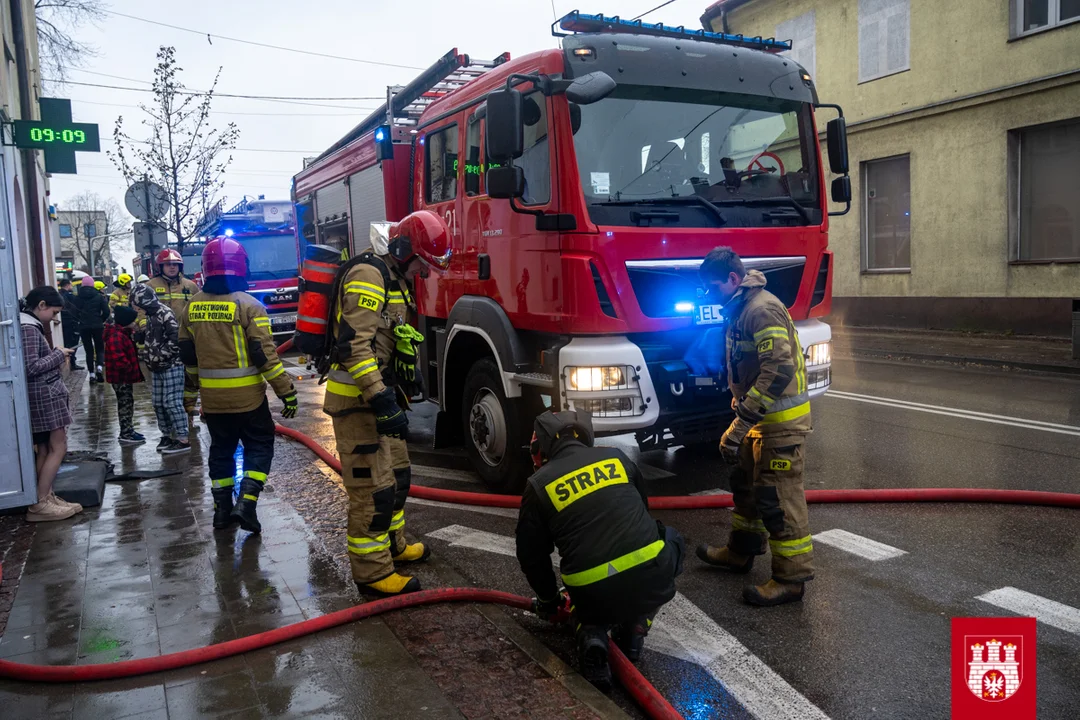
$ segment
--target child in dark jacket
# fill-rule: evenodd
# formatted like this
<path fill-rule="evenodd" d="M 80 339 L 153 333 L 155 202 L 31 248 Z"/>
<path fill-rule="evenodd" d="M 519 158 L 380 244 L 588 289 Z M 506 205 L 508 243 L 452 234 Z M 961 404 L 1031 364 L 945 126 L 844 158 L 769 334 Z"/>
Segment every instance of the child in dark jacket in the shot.
<path fill-rule="evenodd" d="M 104 327 L 105 378 L 112 386 L 117 398 L 117 407 L 120 429 L 119 444 L 124 445 L 136 445 L 145 442 L 144 436 L 134 431 L 133 420 L 134 399 L 133 394 L 133 384 L 143 381 L 133 337 L 133 324 L 137 316 L 136 311 L 130 307 L 121 305 L 114 310 L 115 321 L 107 322 Z"/>

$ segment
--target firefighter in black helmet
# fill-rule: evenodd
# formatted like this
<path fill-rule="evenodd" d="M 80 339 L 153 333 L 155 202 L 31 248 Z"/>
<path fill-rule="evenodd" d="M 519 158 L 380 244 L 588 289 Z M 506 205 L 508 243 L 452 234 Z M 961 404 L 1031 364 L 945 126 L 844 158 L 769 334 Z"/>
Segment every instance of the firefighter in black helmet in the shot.
<path fill-rule="evenodd" d="M 621 650 L 634 662 L 639 658 L 651 622 L 658 609 L 675 596 L 675 576 L 681 572 L 684 544 L 680 535 L 649 516 L 643 477 L 635 464 L 616 448 L 594 448 L 591 419 L 586 413 L 548 411 L 536 418 L 531 450 L 536 471 L 530 478 L 523 495 L 516 534 L 518 562 L 537 596 L 534 606 L 540 616 L 554 620 L 568 593 L 582 675 L 603 690 L 610 689 L 611 675 L 607 659 L 609 628 Z M 566 591 L 559 591 L 550 556 L 556 546 L 561 556 L 561 572 Z"/>

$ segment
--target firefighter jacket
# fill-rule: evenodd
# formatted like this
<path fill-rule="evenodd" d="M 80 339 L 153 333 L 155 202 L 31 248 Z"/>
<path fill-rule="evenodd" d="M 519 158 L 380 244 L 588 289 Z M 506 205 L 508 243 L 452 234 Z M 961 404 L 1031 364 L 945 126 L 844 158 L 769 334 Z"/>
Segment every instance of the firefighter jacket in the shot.
<path fill-rule="evenodd" d="M 183 311 L 199 291 L 198 286 L 181 274 L 175 280 L 171 280 L 163 275 L 159 275 L 152 278 L 145 284 L 154 290 L 159 301 L 169 306 L 173 311 L 177 318 L 181 317 Z"/>
<path fill-rule="evenodd" d="M 188 383 L 185 389 L 185 399 L 192 400 L 193 384 L 201 391 L 202 409 L 209 414 L 250 412 L 264 402 L 267 382 L 279 398 L 295 392 L 292 380 L 277 355 L 271 334 L 270 320 L 263 305 L 249 294 L 239 291 L 220 295 L 198 292 L 182 315 L 179 334 L 182 358 L 186 367 Z"/>
<path fill-rule="evenodd" d="M 758 270 L 750 270 L 725 310 L 726 324 L 726 364 L 730 389 L 736 401 L 736 414 L 755 425 L 747 437 L 759 437 L 794 444 L 811 431 L 810 405 L 806 381 L 805 360 L 794 325 L 783 303 L 765 289 L 766 279 Z"/>
<path fill-rule="evenodd" d="M 110 310 L 114 310 L 118 306 L 126 306 L 130 304 L 130 295 L 128 290 L 121 288 L 116 288 L 109 296 L 108 301 Z"/>
<path fill-rule="evenodd" d="M 561 576 L 574 604 L 588 611 L 602 608 L 609 622 L 623 622 L 651 612 L 675 596 L 674 579 L 680 551 L 665 541 L 665 529 L 648 514 L 643 478 L 635 464 L 616 448 L 591 448 L 572 438 L 556 444 L 550 461 L 531 476 L 524 490 L 516 533 L 517 556 L 523 572 L 540 599 L 554 598 L 558 590 L 550 556 L 556 546 L 561 556 Z"/>
<path fill-rule="evenodd" d="M 331 307 L 331 331 L 334 343 L 331 353 L 332 362 L 327 381 L 323 411 L 332 416 L 339 416 L 366 409 L 369 399 L 389 386 L 396 386 L 389 370 L 395 344 L 394 328 L 407 322 L 411 298 L 405 281 L 392 275 L 393 260 L 367 252 L 356 258 L 346 268 L 346 275 L 334 286 L 339 288 Z"/>

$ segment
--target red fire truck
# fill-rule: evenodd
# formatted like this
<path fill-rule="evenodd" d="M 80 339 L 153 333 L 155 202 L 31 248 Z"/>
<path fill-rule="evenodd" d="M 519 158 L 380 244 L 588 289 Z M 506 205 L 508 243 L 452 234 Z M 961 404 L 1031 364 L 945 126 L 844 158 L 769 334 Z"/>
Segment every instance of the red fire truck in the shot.
<path fill-rule="evenodd" d="M 245 198 L 227 211 L 221 201 L 201 219 L 195 230 L 203 245 L 211 239 L 230 237 L 240 242 L 247 252 L 249 263 L 249 292 L 267 308 L 274 337 L 291 336 L 295 329 L 298 294 L 298 276 L 296 232 L 292 202 L 285 200 L 267 200 L 261 194 L 257 199 Z M 201 268 L 201 245 L 198 267 L 190 266 L 185 252 L 185 272 L 192 278 Z"/>
<path fill-rule="evenodd" d="M 429 261 L 430 272 L 414 281 L 418 328 L 426 337 L 420 355 L 429 399 L 438 404 L 435 447 L 464 445 L 478 473 L 493 487 L 511 488 L 529 473 L 525 447 L 534 417 L 547 406 L 590 411 L 598 435 L 632 433 L 643 450 L 716 441 L 732 416 L 723 366 L 720 308 L 705 298 L 696 273 L 705 254 L 718 245 L 731 245 L 789 308 L 807 356 L 808 395 L 824 394 L 830 383 L 830 328 L 818 319 L 830 311 L 832 257 L 827 245 L 829 205 L 814 110 L 829 106 L 841 115 L 827 125 L 833 201 L 850 206 L 845 125 L 839 107 L 819 104 L 813 80 L 801 66 L 780 54 L 791 43 L 573 13 L 556 22 L 552 31 L 563 37 L 562 48 L 481 63 L 453 49 L 409 85 L 388 89 L 388 101 L 293 178 L 300 240 L 361 250 L 368 246 L 373 222 L 394 221 Z"/>

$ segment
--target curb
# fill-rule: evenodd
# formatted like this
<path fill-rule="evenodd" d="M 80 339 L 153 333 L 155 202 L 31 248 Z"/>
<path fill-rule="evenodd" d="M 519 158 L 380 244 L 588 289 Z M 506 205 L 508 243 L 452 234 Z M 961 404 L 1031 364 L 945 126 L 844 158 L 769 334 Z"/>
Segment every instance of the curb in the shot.
<path fill-rule="evenodd" d="M 872 349 L 849 348 L 838 351 L 853 356 L 860 356 L 899 360 L 908 359 L 937 362 L 958 363 L 968 365 L 975 365 L 995 367 L 1003 367 L 1034 372 L 1075 376 L 1080 376 L 1080 367 L 1057 365 L 1000 359 L 962 356 L 940 355 L 902 351 L 892 351 Z M 834 353 L 838 349 L 834 347 Z"/>

